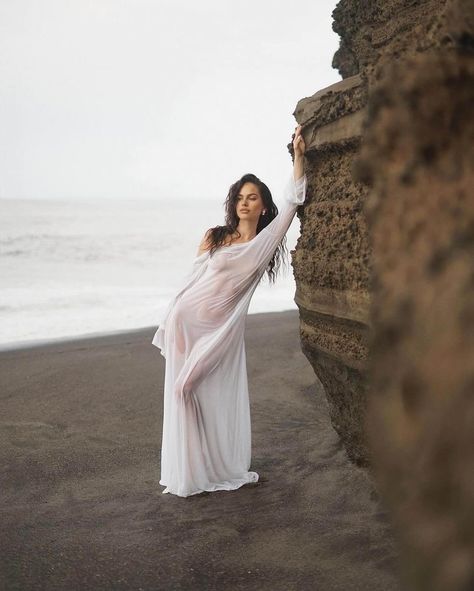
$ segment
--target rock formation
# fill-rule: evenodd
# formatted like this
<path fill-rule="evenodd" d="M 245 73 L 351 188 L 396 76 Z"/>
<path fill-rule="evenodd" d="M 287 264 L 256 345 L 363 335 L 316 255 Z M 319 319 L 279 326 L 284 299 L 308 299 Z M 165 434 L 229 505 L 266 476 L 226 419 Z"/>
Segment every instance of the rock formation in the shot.
<path fill-rule="evenodd" d="M 416 588 L 430 590 L 473 589 L 474 578 L 474 228 L 474 57 L 453 53 L 416 56 L 390 69 L 371 99 L 372 108 L 360 161 L 373 187 L 366 209 L 369 216 L 369 232 L 373 253 L 373 281 L 371 320 L 374 337 L 370 352 L 369 434 L 376 474 L 384 494 L 391 503 Z"/>
<path fill-rule="evenodd" d="M 302 347 L 326 389 L 332 420 L 352 460 L 370 466 L 390 507 L 401 544 L 407 587 L 429 591 L 466 591 L 474 588 L 474 391 L 474 2 L 465 0 L 340 1 L 334 12 L 335 27 L 342 40 L 333 62 L 345 79 L 299 102 L 294 113 L 307 142 L 307 172 L 310 184 L 309 199 L 300 215 L 302 232 L 292 259 L 297 286 L 295 300 L 300 310 Z"/>
<path fill-rule="evenodd" d="M 366 405 L 366 363 L 367 359 L 369 256 L 367 236 L 363 211 L 366 189 L 352 180 L 351 171 L 353 159 L 358 150 L 366 100 L 366 87 L 360 76 L 356 75 L 300 101 L 295 112 L 296 120 L 302 124 L 306 144 L 307 174 L 311 193 L 301 218 L 301 233 L 292 261 L 297 287 L 295 299 L 300 311 L 300 327 L 302 348 L 326 390 L 332 422 L 345 445 L 350 457 L 359 464 L 367 464 L 367 450 L 364 438 L 363 421 Z"/>

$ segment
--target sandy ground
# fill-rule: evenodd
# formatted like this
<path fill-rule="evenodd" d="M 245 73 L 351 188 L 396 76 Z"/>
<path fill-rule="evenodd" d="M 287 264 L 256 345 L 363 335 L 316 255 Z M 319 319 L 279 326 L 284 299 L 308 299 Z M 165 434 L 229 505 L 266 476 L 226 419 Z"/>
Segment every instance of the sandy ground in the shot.
<path fill-rule="evenodd" d="M 350 463 L 328 419 L 326 401 L 310 366 L 300 349 L 297 310 L 247 316 L 246 343 L 252 418 L 252 469 L 260 474 L 260 482 L 232 491 L 220 491 L 183 498 L 163 493 L 159 478 L 163 393 L 164 359 L 150 341 L 156 328 L 91 339 L 83 339 L 0 353 L 2 413 L 0 427 L 1 527 L 0 542 L 1 569 L 0 588 L 10 590 L 181 590 L 388 591 L 400 589 L 396 550 L 386 512 L 368 475 Z"/>

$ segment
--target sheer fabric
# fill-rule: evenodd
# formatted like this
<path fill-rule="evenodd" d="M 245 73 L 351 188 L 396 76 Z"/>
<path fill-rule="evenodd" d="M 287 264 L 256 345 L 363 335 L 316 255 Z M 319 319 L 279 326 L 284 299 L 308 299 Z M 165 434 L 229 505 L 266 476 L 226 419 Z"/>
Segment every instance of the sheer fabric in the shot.
<path fill-rule="evenodd" d="M 305 201 L 307 180 L 304 174 L 296 183 L 292 175 L 286 186 L 283 201 L 276 217 L 250 241 L 219 247 L 211 257 L 207 251 L 196 257 L 189 273 L 185 278 L 181 288 L 168 305 L 152 341 L 166 359 L 164 386 L 164 397 L 160 484 L 166 487 L 162 492 L 184 497 L 205 491 L 234 490 L 247 483 L 258 481 L 259 474 L 249 470 L 251 462 L 251 425 L 244 336 L 245 320 L 252 295 L 279 243 L 285 235 L 295 215 L 297 207 Z"/>

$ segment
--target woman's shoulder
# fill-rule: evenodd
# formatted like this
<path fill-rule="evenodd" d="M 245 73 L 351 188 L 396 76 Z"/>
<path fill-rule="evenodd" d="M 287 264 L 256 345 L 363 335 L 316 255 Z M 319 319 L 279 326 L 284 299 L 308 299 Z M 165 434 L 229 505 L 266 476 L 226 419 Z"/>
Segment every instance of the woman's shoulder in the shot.
<path fill-rule="evenodd" d="M 200 242 L 198 252 L 198 254 L 202 254 L 205 250 L 209 250 L 212 244 L 211 243 L 212 234 L 213 228 L 208 228 L 205 232 L 203 237 Z"/>
<path fill-rule="evenodd" d="M 202 239 L 199 245 L 199 254 L 211 249 L 214 244 L 220 243 L 223 239 L 227 240 L 229 233 L 227 226 L 217 225 L 206 230 Z"/>

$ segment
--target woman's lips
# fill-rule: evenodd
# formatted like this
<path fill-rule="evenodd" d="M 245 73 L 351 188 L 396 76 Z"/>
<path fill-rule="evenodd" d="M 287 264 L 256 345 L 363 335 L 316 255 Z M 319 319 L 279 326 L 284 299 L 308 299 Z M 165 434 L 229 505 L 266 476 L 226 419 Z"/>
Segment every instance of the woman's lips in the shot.
<path fill-rule="evenodd" d="M 241 213 L 247 213 L 250 211 L 248 210 L 240 210 Z"/>

